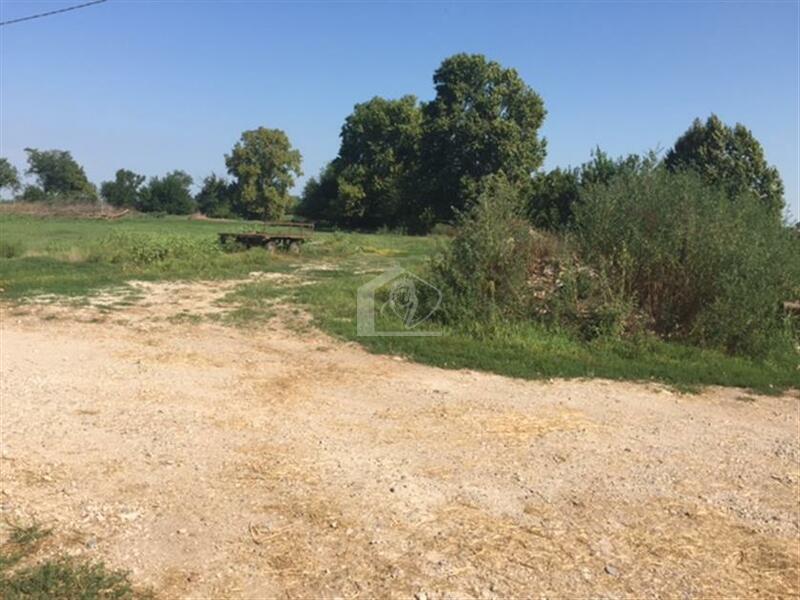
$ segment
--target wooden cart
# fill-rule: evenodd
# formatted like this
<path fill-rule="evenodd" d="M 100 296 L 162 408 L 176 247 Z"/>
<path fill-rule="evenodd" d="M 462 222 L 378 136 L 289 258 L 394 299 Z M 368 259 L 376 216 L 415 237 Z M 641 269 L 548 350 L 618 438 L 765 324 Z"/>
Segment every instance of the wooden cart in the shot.
<path fill-rule="evenodd" d="M 220 233 L 219 237 L 221 244 L 229 244 L 234 243 L 248 249 L 254 247 L 263 247 L 271 252 L 278 250 L 299 253 L 302 244 L 310 240 L 315 226 L 309 223 L 283 222 L 264 222 L 264 231 L 258 231 L 238 233 Z"/>

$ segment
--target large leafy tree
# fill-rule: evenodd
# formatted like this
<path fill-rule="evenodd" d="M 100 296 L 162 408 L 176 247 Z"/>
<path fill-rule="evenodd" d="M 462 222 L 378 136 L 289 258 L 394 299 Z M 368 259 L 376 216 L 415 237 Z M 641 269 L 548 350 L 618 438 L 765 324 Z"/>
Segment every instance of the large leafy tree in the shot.
<path fill-rule="evenodd" d="M 458 54 L 444 60 L 433 76 L 437 97 L 423 107 L 424 117 L 421 161 L 427 196 L 439 218 L 451 217 L 451 206 L 460 209 L 472 202 L 480 192 L 483 177 L 501 172 L 513 183 L 525 181 L 544 161 L 547 143 L 538 134 L 546 113 L 541 97 L 522 80 L 516 70 L 506 68 L 480 55 Z"/>
<path fill-rule="evenodd" d="M 352 114 L 347 117 L 341 133 L 342 142 L 337 162 L 340 169 L 339 180 L 339 199 L 342 212 L 362 226 L 371 227 L 382 225 L 398 226 L 406 214 L 409 179 L 415 168 L 418 157 L 422 118 L 416 97 L 409 95 L 397 100 L 392 100 L 376 97 L 367 102 L 356 105 Z"/>
<path fill-rule="evenodd" d="M 294 177 L 302 175 L 301 165 L 302 159 L 300 151 L 293 149 L 287 136 L 282 130 L 261 127 L 244 133 L 225 160 L 229 172 L 236 180 L 234 202 L 234 210 L 243 217 L 252 218 L 277 219 L 282 217 L 286 208 L 290 201 L 289 190 L 294 184 Z"/>
<path fill-rule="evenodd" d="M 695 119 L 691 126 L 676 142 L 666 155 L 665 164 L 672 171 L 689 169 L 699 173 L 709 182 L 726 190 L 732 198 L 744 192 L 752 193 L 762 201 L 770 211 L 780 215 L 784 206 L 784 187 L 777 169 L 766 162 L 763 148 L 751 131 L 741 124 L 730 127 L 725 124 L 713 113 L 704 123 L 699 119 Z"/>
<path fill-rule="evenodd" d="M 10 163 L 7 158 L 0 158 L 0 191 L 7 189 L 11 190 L 12 192 L 17 191 L 20 187 L 19 173 L 15 166 Z"/>
<path fill-rule="evenodd" d="M 145 181 L 146 177 L 126 169 L 119 169 L 115 175 L 115 180 L 103 182 L 100 187 L 100 194 L 108 203 L 116 207 L 125 207 L 132 208 L 137 206 L 140 202 L 141 188 Z"/>
<path fill-rule="evenodd" d="M 349 226 L 372 228 L 380 226 L 401 226 L 410 213 L 410 184 L 418 159 L 422 117 L 416 97 L 409 95 L 397 100 L 376 97 L 355 106 L 352 114 L 347 117 L 341 131 L 341 144 L 338 156 L 320 176 L 320 180 L 312 179 L 304 192 L 304 211 L 321 213 L 334 222 Z"/>
<path fill-rule="evenodd" d="M 153 177 L 141 191 L 139 203 L 137 208 L 143 212 L 163 212 L 171 214 L 190 214 L 195 208 L 194 200 L 191 193 L 192 177 L 183 171 L 176 170 L 162 177 Z"/>
<path fill-rule="evenodd" d="M 68 200 L 77 199 L 96 199 L 96 190 L 94 185 L 89 182 L 84 170 L 74 159 L 69 151 L 57 150 L 47 150 L 43 151 L 31 148 L 26 148 L 27 158 L 29 166 L 25 174 L 35 176 L 41 189 L 47 197 L 60 196 Z"/>

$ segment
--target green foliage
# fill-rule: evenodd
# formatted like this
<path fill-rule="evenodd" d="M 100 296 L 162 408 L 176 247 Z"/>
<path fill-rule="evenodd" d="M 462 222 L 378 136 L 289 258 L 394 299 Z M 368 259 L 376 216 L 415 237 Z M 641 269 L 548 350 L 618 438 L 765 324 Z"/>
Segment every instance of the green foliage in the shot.
<path fill-rule="evenodd" d="M 134 208 L 140 205 L 141 187 L 145 181 L 145 176 L 137 174 L 129 170 L 124 169 L 120 169 L 116 172 L 114 181 L 109 181 L 101 183 L 100 192 L 101 196 L 111 205 L 117 207 Z"/>
<path fill-rule="evenodd" d="M 545 140 L 537 135 L 546 114 L 541 97 L 525 83 L 514 69 L 507 69 L 481 55 L 458 54 L 444 60 L 433 76 L 437 97 L 423 107 L 424 119 L 420 178 L 425 182 L 426 200 L 441 220 L 452 217 L 452 207 L 460 211 L 478 197 L 483 177 L 503 171 L 511 182 L 525 182 L 545 159 Z"/>
<path fill-rule="evenodd" d="M 317 232 L 299 256 L 282 254 L 270 255 L 259 249 L 233 253 L 212 250 L 220 232 L 233 230 L 230 223 L 191 221 L 181 217 L 152 218 L 144 215 L 117 221 L 28 217 L 0 213 L 3 239 L 12 243 L 25 242 L 26 255 L 0 261 L 0 286 L 4 300 L 20 300 L 36 294 L 55 294 L 80 297 L 113 286 L 123 285 L 130 280 L 196 280 L 244 278 L 253 271 L 293 273 L 296 277 L 277 288 L 260 283 L 252 298 L 232 317 L 243 322 L 271 309 L 268 300 L 277 294 L 307 310 L 326 332 L 363 345 L 372 352 L 391 353 L 440 367 L 478 369 L 522 378 L 573 377 L 656 380 L 675 385 L 737 385 L 774 393 L 791 386 L 800 387 L 796 355 L 789 354 L 766 361 L 726 355 L 720 352 L 647 337 L 620 340 L 604 335 L 591 335 L 592 319 L 601 327 L 602 311 L 590 318 L 581 316 L 586 342 L 569 328 L 552 327 L 546 315 L 499 322 L 490 335 L 475 335 L 475 328 L 430 323 L 430 328 L 445 331 L 441 337 L 357 337 L 353 301 L 359 287 L 386 269 L 399 265 L 431 281 L 424 268 L 444 238 L 397 235 Z M 127 258 L 112 262 L 95 249 L 112 231 L 131 238 L 125 242 L 105 241 L 108 252 L 121 243 L 135 250 L 141 238 L 185 236 L 203 245 L 210 251 L 181 253 L 181 258 L 159 260 L 142 266 Z M 570 245 L 556 237 L 533 233 L 533 259 L 570 268 Z M 580 286 L 596 279 L 590 272 L 581 278 Z M 552 277 L 566 279 L 563 272 Z M 266 296 L 260 304 L 259 294 Z"/>
<path fill-rule="evenodd" d="M 655 332 L 668 339 L 680 339 L 733 353 L 761 356 L 776 352 L 791 352 L 790 330 L 781 306 L 800 285 L 800 263 L 789 231 L 766 210 L 761 202 L 746 194 L 731 199 L 725 191 L 708 184 L 692 172 L 671 173 L 663 168 L 653 166 L 616 177 L 607 185 L 588 186 L 584 199 L 576 209 L 576 230 L 583 257 L 611 279 L 624 296 L 634 301 Z"/>
<path fill-rule="evenodd" d="M 373 229 L 383 226 L 400 227 L 414 216 L 412 180 L 418 158 L 422 116 L 415 96 L 405 96 L 397 101 L 377 97 L 355 106 L 342 128 L 339 155 L 322 172 L 318 179 L 313 178 L 306 184 L 300 209 L 302 215 L 317 220 L 324 220 L 340 226 Z"/>
<path fill-rule="evenodd" d="M 0 192 L 4 189 L 8 189 L 15 193 L 20 187 L 19 174 L 17 168 L 8 161 L 8 159 L 0 157 Z"/>
<path fill-rule="evenodd" d="M 190 190 L 192 179 L 188 174 L 177 169 L 161 178 L 156 177 L 151 178 L 147 185 L 141 189 L 137 209 L 143 212 L 158 212 L 170 214 L 191 214 L 195 208 L 194 200 Z"/>
<path fill-rule="evenodd" d="M 270 220 L 282 218 L 290 198 L 288 192 L 294 183 L 294 177 L 302 175 L 301 167 L 302 157 L 298 150 L 293 149 L 286 134 L 281 130 L 261 127 L 255 130 L 245 131 L 225 160 L 229 172 L 236 180 L 234 200 L 234 212 L 245 218 L 261 218 Z"/>
<path fill-rule="evenodd" d="M 572 220 L 572 211 L 580 196 L 580 172 L 576 169 L 563 169 L 557 168 L 549 172 L 537 173 L 530 181 L 525 192 L 527 200 L 527 213 L 532 223 L 539 227 L 547 229 L 557 229 L 566 225 Z"/>
<path fill-rule="evenodd" d="M 337 223 L 339 218 L 333 209 L 338 196 L 337 168 L 334 162 L 330 162 L 323 168 L 318 176 L 309 178 L 306 182 L 298 209 L 298 213 L 302 216 L 312 220 L 333 223 Z"/>
<path fill-rule="evenodd" d="M 234 216 L 232 209 L 232 198 L 234 193 L 234 189 L 231 183 L 227 180 L 212 173 L 204 179 L 202 187 L 195 197 L 195 202 L 200 212 L 209 217 L 216 218 L 229 218 Z"/>
<path fill-rule="evenodd" d="M 458 232 L 451 242 L 433 262 L 431 270 L 432 284 L 442 292 L 443 296 L 440 318 L 450 325 L 473 326 L 495 326 L 504 320 L 523 318 L 529 313 L 532 298 L 527 294 L 528 262 L 533 241 L 530 228 L 523 216 L 516 188 L 502 174 L 486 178 L 484 190 L 471 208 L 460 216 Z"/>
<path fill-rule="evenodd" d="M 338 196 L 334 208 L 335 214 L 342 216 L 344 224 L 372 229 L 381 225 L 399 226 L 407 216 L 409 201 L 408 195 L 409 179 L 415 168 L 421 132 L 421 114 L 415 96 L 406 96 L 398 100 L 388 100 L 376 97 L 365 103 L 355 105 L 354 111 L 346 120 L 341 133 L 342 141 L 338 158 L 335 162 L 338 173 Z"/>
<path fill-rule="evenodd" d="M 524 184 L 544 160 L 546 142 L 537 135 L 546 113 L 541 98 L 523 82 L 515 70 L 505 68 L 481 55 L 458 54 L 445 60 L 434 75 L 436 99 L 420 107 L 414 95 L 392 100 L 377 97 L 356 106 L 342 128 L 340 153 L 318 177 L 310 179 L 304 191 L 300 211 L 304 216 L 341 226 L 374 229 L 385 227 L 426 234 L 439 220 L 449 220 L 478 197 L 485 177 L 503 172 L 511 182 Z"/>
<path fill-rule="evenodd" d="M 591 154 L 591 160 L 574 169 L 555 169 L 549 172 L 536 174 L 522 190 L 526 198 L 527 210 L 530 219 L 536 226 L 551 230 L 564 229 L 572 224 L 574 209 L 586 187 L 593 184 L 607 184 L 615 177 L 624 173 L 635 173 L 641 170 L 654 167 L 658 162 L 656 154 L 652 152 L 644 156 L 632 154 L 614 159 L 598 147 Z"/>
<path fill-rule="evenodd" d="M 727 126 L 713 113 L 705 123 L 696 118 L 692 125 L 676 142 L 674 146 L 666 155 L 665 162 L 668 168 L 673 171 L 689 169 L 697 172 L 708 182 L 721 187 L 733 198 L 747 192 L 758 197 L 769 210 L 780 219 L 784 204 L 784 187 L 778 171 L 767 163 L 762 146 L 745 126 L 737 123 L 734 127 Z"/>
<path fill-rule="evenodd" d="M 0 597 L 9 600 L 36 599 L 44 600 L 54 598 L 68 600 L 131 599 L 151 597 L 149 593 L 138 592 L 133 589 L 126 572 L 108 569 L 101 563 L 94 563 L 63 555 L 54 557 L 50 556 L 38 557 L 41 553 L 41 543 L 52 531 L 34 524 L 29 526 L 12 525 L 11 533 L 0 549 Z"/>
<path fill-rule="evenodd" d="M 0 258 L 8 259 L 20 256 L 24 253 L 24 245 L 19 241 L 11 241 L 4 239 L 0 239 Z"/>
<path fill-rule="evenodd" d="M 96 242 L 88 255 L 89 260 L 108 262 L 124 267 L 138 267 L 154 265 L 177 261 L 206 261 L 221 254 L 221 248 L 214 238 L 199 238 L 182 235 L 177 235 L 113 232 Z"/>
<path fill-rule="evenodd" d="M 0 575 L 0 594 L 8 600 L 27 599 L 47 599 L 56 598 L 90 600 L 95 599 L 121 599 L 136 598 L 126 573 L 107 569 L 102 563 L 83 562 L 73 558 L 62 557 L 57 559 L 43 562 L 18 570 L 10 577 Z"/>
<path fill-rule="evenodd" d="M 35 176 L 39 186 L 47 198 L 62 199 L 69 201 L 78 201 L 95 200 L 97 195 L 94 185 L 89 182 L 83 169 L 73 158 L 69 151 L 55 150 L 42 151 L 30 148 L 26 148 L 28 167 L 26 174 Z"/>

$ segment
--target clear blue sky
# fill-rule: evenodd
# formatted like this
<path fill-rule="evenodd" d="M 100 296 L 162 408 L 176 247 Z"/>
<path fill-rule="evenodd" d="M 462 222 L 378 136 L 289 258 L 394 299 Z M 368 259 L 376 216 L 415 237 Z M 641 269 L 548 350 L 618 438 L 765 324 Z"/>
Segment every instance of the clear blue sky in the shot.
<path fill-rule="evenodd" d="M 542 133 L 548 138 L 547 168 L 580 164 L 596 144 L 614 155 L 670 146 L 694 119 L 715 112 L 727 123 L 739 121 L 751 128 L 783 176 L 794 219 L 800 212 L 799 124 L 800 14 L 798 2 L 705 3 L 561 2 L 540 3 L 436 2 L 261 2 L 114 0 L 82 10 L 0 28 L 2 135 L 0 152 L 22 169 L 25 147 L 70 149 L 95 183 L 110 178 L 122 166 L 152 176 L 180 167 L 198 179 L 211 172 L 224 173 L 223 157 L 244 130 L 264 125 L 284 129 L 303 154 L 305 175 L 313 175 L 337 153 L 340 126 L 354 104 L 376 95 L 395 97 L 411 92 L 425 101 L 433 96 L 432 73 L 444 57 L 459 52 L 478 52 L 515 69 L 543 96 L 548 113 Z M 0 0 L 3 20 L 81 2 Z"/>

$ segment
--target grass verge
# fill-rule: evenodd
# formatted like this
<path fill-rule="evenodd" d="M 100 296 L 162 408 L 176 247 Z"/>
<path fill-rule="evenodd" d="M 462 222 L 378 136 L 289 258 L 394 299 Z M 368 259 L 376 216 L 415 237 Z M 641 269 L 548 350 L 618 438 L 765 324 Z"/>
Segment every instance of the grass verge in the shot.
<path fill-rule="evenodd" d="M 46 219 L 0 214 L 0 238 L 26 250 L 0 260 L 0 287 L 4 298 L 19 301 L 36 294 L 54 294 L 78 297 L 132 280 L 225 279 L 244 277 L 253 271 L 289 274 L 285 279 L 248 282 L 226 298 L 232 309 L 222 321 L 246 327 L 268 318 L 292 302 L 310 311 L 316 325 L 334 336 L 359 343 L 372 352 L 401 355 L 415 361 L 440 367 L 482 370 L 520 378 L 597 377 L 621 380 L 658 381 L 686 390 L 705 385 L 739 386 L 764 393 L 776 393 L 789 388 L 800 388 L 800 367 L 797 353 L 765 362 L 733 357 L 714 351 L 654 340 L 582 342 L 565 333 L 530 324 L 511 326 L 488 337 L 444 327 L 438 337 L 358 337 L 356 330 L 356 289 L 390 267 L 399 266 L 419 273 L 440 243 L 440 238 L 391 235 L 317 233 L 299 256 L 267 253 L 259 250 L 235 253 L 208 250 L 219 232 L 245 228 L 253 225 L 194 221 L 178 218 L 139 218 L 108 222 L 74 219 Z M 147 255 L 135 254 L 137 235 L 146 237 Z M 98 252 L 98 248 L 109 248 L 108 239 L 123 240 L 107 255 Z M 121 251 L 119 245 L 132 243 L 131 254 Z M 205 248 L 200 258 L 192 254 L 194 248 Z M 387 326 L 401 326 L 390 318 Z M 185 321 L 192 322 L 194 317 L 186 314 Z"/>

